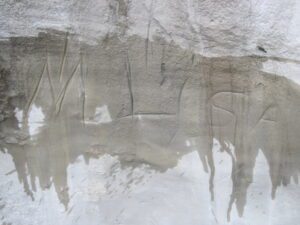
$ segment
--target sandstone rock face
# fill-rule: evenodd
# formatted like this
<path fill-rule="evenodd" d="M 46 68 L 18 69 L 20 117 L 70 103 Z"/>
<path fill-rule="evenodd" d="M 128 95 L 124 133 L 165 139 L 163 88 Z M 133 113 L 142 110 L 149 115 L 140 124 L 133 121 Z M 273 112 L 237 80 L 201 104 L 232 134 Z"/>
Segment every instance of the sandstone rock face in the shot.
<path fill-rule="evenodd" d="M 300 59 L 300 44 L 299 40 L 300 32 L 300 2 L 296 0 L 283 1 L 279 0 L 193 0 L 108 0 L 77 1 L 73 0 L 60 1 L 54 0 L 41 1 L 22 0 L 8 0 L 0 2 L 0 38 L 7 38 L 14 36 L 36 36 L 40 30 L 55 29 L 77 34 L 80 40 L 94 44 L 112 33 L 118 33 L 123 39 L 133 34 L 152 40 L 154 36 L 162 37 L 170 42 L 172 41 L 181 46 L 207 56 L 216 56 L 237 55 L 241 56 L 255 54 Z"/>
<path fill-rule="evenodd" d="M 235 225 L 299 225 L 300 197 L 299 179 L 300 171 L 300 92 L 299 41 L 299 3 L 295 0 L 205 0 L 70 0 L 62 1 L 4 0 L 0 5 L 0 224 L 37 225 L 214 225 L 222 224 Z"/>
<path fill-rule="evenodd" d="M 2 64 L 6 69 L 4 96 L 9 100 L 2 106 L 13 115 L 0 123 L 0 162 L 0 193 L 3 223 L 51 225 L 56 223 L 63 225 L 86 224 L 99 225 L 99 220 L 106 224 L 114 224 L 115 219 L 126 225 L 154 224 L 148 212 L 155 210 L 154 219 L 167 218 L 155 224 L 181 225 L 246 224 L 250 221 L 255 225 L 263 224 L 267 218 L 272 218 L 271 225 L 291 224 L 296 225 L 299 219 L 300 206 L 297 201 L 299 194 L 298 178 L 300 171 L 299 160 L 300 94 L 299 83 L 273 73 L 264 71 L 265 62 L 298 65 L 292 60 L 254 56 L 234 57 L 205 57 L 169 43 L 161 37 L 151 41 L 135 35 L 124 41 L 117 35 L 104 39 L 96 45 L 88 45 L 78 41 L 78 37 L 64 32 L 53 31 L 39 34 L 38 38 L 18 37 L 1 42 Z M 278 216 L 282 206 L 280 202 L 285 202 L 285 211 Z M 15 206 L 24 205 L 16 211 Z"/>

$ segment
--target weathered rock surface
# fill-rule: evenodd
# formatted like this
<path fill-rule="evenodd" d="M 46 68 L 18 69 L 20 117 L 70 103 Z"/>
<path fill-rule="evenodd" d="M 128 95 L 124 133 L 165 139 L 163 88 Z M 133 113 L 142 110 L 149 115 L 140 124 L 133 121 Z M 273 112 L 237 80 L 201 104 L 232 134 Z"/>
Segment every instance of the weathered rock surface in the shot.
<path fill-rule="evenodd" d="M 219 224 L 242 225 L 246 224 L 299 225 L 300 191 L 298 183 L 300 170 L 300 112 L 298 19 L 299 3 L 294 0 L 239 1 L 153 0 L 44 1 L 7 1 L 0 2 L 0 68 L 0 224 L 43 225 L 121 224 L 128 225 L 208 225 Z"/>
<path fill-rule="evenodd" d="M 143 224 L 152 225 L 153 220 L 164 217 L 166 222 L 158 220 L 157 224 L 233 224 L 246 224 L 250 221 L 256 225 L 260 225 L 270 217 L 272 225 L 290 224 L 297 225 L 300 207 L 296 196 L 300 195 L 298 181 L 300 170 L 300 144 L 298 136 L 300 125 L 300 96 L 299 83 L 271 72 L 265 72 L 264 64 L 268 62 L 298 65 L 295 60 L 254 56 L 234 57 L 205 57 L 157 37 L 153 42 L 135 35 L 124 41 L 117 35 L 107 38 L 95 45 L 89 45 L 78 41 L 76 36 L 64 32 L 52 31 L 33 38 L 19 37 L 1 42 L 3 65 L 9 73 L 8 85 L 14 115 L 0 124 L 3 133 L 0 145 L 1 174 L 0 184 L 0 201 L 3 206 L 1 222 L 11 222 L 17 224 L 94 224 L 113 224 L 117 220 L 122 224 L 138 225 Z M 152 209 L 159 215 L 148 216 Z M 285 210 L 280 209 L 284 201 Z M 23 207 L 14 210 L 21 203 Z"/>
<path fill-rule="evenodd" d="M 135 34 L 151 40 L 156 36 L 162 37 L 169 41 L 173 41 L 182 47 L 207 56 L 223 56 L 230 55 L 241 56 L 255 54 L 300 59 L 300 45 L 299 41 L 300 31 L 300 2 L 296 0 L 283 1 L 279 0 L 224 0 L 220 1 L 214 0 L 169 0 L 165 1 L 151 0 L 102 0 L 84 1 L 69 0 L 65 1 L 49 0 L 43 2 L 27 0 L 7 0 L 0 3 L 0 38 L 8 38 L 12 36 L 37 36 L 38 32 L 47 29 L 54 29 L 71 32 L 78 35 L 80 40 L 89 43 L 95 43 L 113 33 L 118 33 L 122 39 Z"/>

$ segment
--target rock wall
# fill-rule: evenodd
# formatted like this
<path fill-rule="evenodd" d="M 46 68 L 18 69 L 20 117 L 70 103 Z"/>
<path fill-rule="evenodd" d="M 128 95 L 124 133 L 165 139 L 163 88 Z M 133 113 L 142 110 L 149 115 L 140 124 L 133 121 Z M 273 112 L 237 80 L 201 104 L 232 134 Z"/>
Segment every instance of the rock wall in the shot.
<path fill-rule="evenodd" d="M 43 2 L 27 0 L 8 0 L 0 2 L 0 38 L 8 38 L 12 36 L 36 36 L 41 30 L 54 29 L 70 32 L 77 35 L 81 41 L 95 44 L 112 33 L 116 33 L 123 39 L 135 34 L 147 39 L 152 40 L 154 36 L 160 36 L 183 47 L 206 56 L 223 56 L 230 55 L 241 56 L 254 54 L 299 59 L 300 55 L 299 31 L 300 23 L 300 2 L 296 0 L 283 1 L 279 0 L 185 0 L 100 0 L 85 1 L 69 0 L 64 1 L 48 0 Z"/>

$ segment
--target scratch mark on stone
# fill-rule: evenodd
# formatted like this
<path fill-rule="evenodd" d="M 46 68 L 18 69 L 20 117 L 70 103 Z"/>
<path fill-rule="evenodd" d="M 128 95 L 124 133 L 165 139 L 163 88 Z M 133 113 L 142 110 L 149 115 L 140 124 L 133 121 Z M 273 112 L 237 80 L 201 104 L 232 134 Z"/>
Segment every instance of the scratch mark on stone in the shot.
<path fill-rule="evenodd" d="M 146 66 L 147 68 L 148 62 L 148 55 L 149 43 L 149 39 L 151 26 L 153 14 L 153 0 L 151 2 L 151 4 L 149 12 L 150 15 L 149 16 L 147 27 L 147 36 L 145 42 L 145 58 Z"/>
<path fill-rule="evenodd" d="M 162 81 L 161 81 L 160 85 L 161 87 L 164 83 L 166 79 L 164 72 L 165 72 L 165 63 L 161 63 L 161 73 Z"/>
<path fill-rule="evenodd" d="M 74 206 L 73 206 L 67 211 L 67 215 L 69 215 L 72 211 Z"/>
<path fill-rule="evenodd" d="M 180 108 L 182 95 L 183 91 L 188 79 L 190 78 L 186 78 L 183 83 L 179 91 L 179 94 L 177 100 L 177 114 L 176 112 L 177 117 L 176 122 L 177 120 L 177 127 L 169 142 L 170 145 L 173 141 L 179 129 L 180 112 Z"/>
<path fill-rule="evenodd" d="M 182 95 L 183 91 L 188 79 L 190 78 L 186 78 L 183 83 L 180 89 L 177 101 L 177 114 L 179 118 L 180 115 L 180 107 Z"/>
<path fill-rule="evenodd" d="M 45 73 L 47 62 L 45 62 L 41 73 L 39 77 L 38 81 L 35 87 L 32 95 L 29 100 L 28 104 L 27 104 L 25 113 L 26 119 L 28 115 L 28 113 L 36 97 L 41 85 L 42 77 L 43 79 L 43 74 Z"/>
<path fill-rule="evenodd" d="M 168 35 L 171 40 L 174 41 L 172 36 L 170 31 L 169 33 L 166 28 L 161 24 L 159 20 L 157 20 L 154 16 L 152 19 L 161 29 L 164 33 Z"/>
<path fill-rule="evenodd" d="M 47 63 L 46 68 L 46 72 L 50 88 L 52 100 L 53 104 L 55 101 L 55 97 L 53 87 L 50 73 L 49 68 L 48 52 L 47 50 L 47 54 L 46 63 Z"/>
<path fill-rule="evenodd" d="M 216 224 L 220 224 L 219 223 L 213 209 L 211 209 L 212 214 L 215 220 Z"/>
<path fill-rule="evenodd" d="M 59 80 L 60 82 L 62 81 L 63 71 L 66 59 L 66 56 L 68 44 L 68 38 L 69 34 L 67 31 L 65 37 L 64 48 L 62 58 L 60 66 L 59 76 Z"/>
<path fill-rule="evenodd" d="M 131 108 L 130 110 L 131 112 L 132 117 L 134 113 L 134 100 L 132 88 L 132 80 L 131 67 L 129 59 L 128 53 L 127 51 L 126 62 L 126 74 L 127 78 L 128 86 L 130 96 L 130 100 Z"/>
<path fill-rule="evenodd" d="M 84 125 L 85 123 L 85 81 L 83 71 L 83 57 L 81 53 L 80 55 L 80 69 L 81 85 L 81 90 L 82 106 L 82 119 Z"/>
<path fill-rule="evenodd" d="M 267 107 L 266 108 L 262 113 L 255 124 L 252 128 L 250 132 L 250 134 L 254 132 L 255 129 L 258 125 L 260 121 L 276 122 L 276 120 L 269 119 L 265 119 L 263 118 L 268 111 L 270 109 L 274 107 L 276 107 L 272 104 Z"/>
<path fill-rule="evenodd" d="M 133 115 L 153 115 L 162 116 L 177 115 L 175 114 L 169 113 L 159 112 L 138 112 Z"/>
<path fill-rule="evenodd" d="M 165 65 L 164 61 L 165 55 L 165 46 L 163 46 L 161 61 L 161 65 L 160 72 L 162 79 L 160 83 L 160 85 L 161 87 L 164 83 L 166 79 L 165 74 Z"/>
<path fill-rule="evenodd" d="M 7 176 L 12 174 L 17 171 L 15 170 L 17 169 L 14 169 L 10 171 L 5 174 Z"/>
<path fill-rule="evenodd" d="M 80 64 L 80 60 L 79 60 L 71 74 L 69 78 L 65 84 L 62 90 L 59 95 L 58 99 L 56 103 L 56 110 L 55 114 L 58 115 L 61 110 L 62 104 L 68 87 L 70 82 L 72 79 L 78 68 Z"/>

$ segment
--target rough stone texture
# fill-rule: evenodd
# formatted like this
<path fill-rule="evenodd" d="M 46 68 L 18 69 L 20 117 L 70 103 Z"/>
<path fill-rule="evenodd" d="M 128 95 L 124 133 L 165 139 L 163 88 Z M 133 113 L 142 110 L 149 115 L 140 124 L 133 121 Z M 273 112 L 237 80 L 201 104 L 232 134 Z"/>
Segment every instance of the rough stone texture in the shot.
<path fill-rule="evenodd" d="M 92 46 L 78 41 L 76 36 L 56 31 L 51 33 L 40 33 L 37 38 L 17 37 L 1 43 L 3 64 L 9 72 L 10 92 L 17 94 L 11 103 L 16 114 L 0 124 L 3 131 L 1 143 L 0 202 L 4 209 L 0 213 L 1 222 L 26 225 L 65 225 L 86 224 L 99 225 L 99 221 L 106 225 L 119 223 L 127 225 L 154 224 L 186 225 L 248 224 L 262 225 L 269 217 L 272 225 L 298 225 L 300 206 L 298 202 L 300 192 L 298 184 L 300 169 L 299 114 L 300 97 L 299 85 L 291 80 L 272 73 L 264 72 L 264 64 L 270 60 L 285 63 L 284 59 L 252 56 L 236 57 L 204 57 L 157 37 L 153 42 L 135 35 L 122 42 L 117 34 Z M 151 211 L 157 212 L 152 216 L 148 216 Z M 282 202 L 286 203 L 282 211 Z M 291 59 L 289 63 L 297 64 Z"/>
<path fill-rule="evenodd" d="M 167 0 L 163 1 L 155 0 L 98 0 L 86 1 L 68 0 L 64 1 L 50 0 L 45 1 L 17 0 L 6 0 L 0 2 L 0 38 L 7 38 L 14 36 L 36 36 L 40 30 L 49 29 L 66 30 L 79 35 L 80 40 L 95 44 L 100 40 L 111 33 L 118 33 L 123 39 L 133 34 L 152 40 L 154 36 L 164 37 L 167 41 L 173 41 L 183 47 L 206 56 L 242 55 L 250 55 L 255 54 L 300 59 L 300 45 L 299 41 L 300 31 L 300 2 L 296 0 L 200 0 Z"/>
<path fill-rule="evenodd" d="M 141 225 L 216 225 L 220 224 L 241 225 L 250 224 L 299 225 L 300 197 L 299 181 L 300 167 L 300 116 L 299 63 L 297 37 L 297 15 L 299 4 L 295 1 L 170 1 L 108 1 L 93 1 L 5 1 L 0 3 L 1 30 L 0 53 L 0 120 L 5 119 L 0 124 L 0 224 L 35 225 L 100 225 Z"/>
<path fill-rule="evenodd" d="M 9 86 L 7 80 L 8 80 L 9 72 L 0 65 L 0 122 L 1 122 L 10 115 L 10 113 L 9 100 L 10 96 L 9 95 Z"/>

